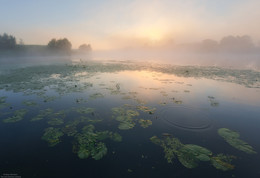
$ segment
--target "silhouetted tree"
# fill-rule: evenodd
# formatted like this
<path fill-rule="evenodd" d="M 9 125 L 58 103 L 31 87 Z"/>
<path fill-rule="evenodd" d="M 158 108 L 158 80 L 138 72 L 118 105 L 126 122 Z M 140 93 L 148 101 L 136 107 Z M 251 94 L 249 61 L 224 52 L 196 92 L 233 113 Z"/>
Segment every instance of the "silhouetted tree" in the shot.
<path fill-rule="evenodd" d="M 92 50 L 91 45 L 89 44 L 83 44 L 79 46 L 78 50 L 81 52 L 87 52 Z"/>
<path fill-rule="evenodd" d="M 51 49 L 54 50 L 66 51 L 67 52 L 71 51 L 71 48 L 72 46 L 70 42 L 67 38 L 63 38 L 65 39 L 58 39 L 60 40 L 53 39 L 49 42 L 47 46 Z"/>
<path fill-rule="evenodd" d="M 0 49 L 12 49 L 16 47 L 16 38 L 13 36 L 9 35 L 5 33 L 2 35 L 0 35 Z"/>

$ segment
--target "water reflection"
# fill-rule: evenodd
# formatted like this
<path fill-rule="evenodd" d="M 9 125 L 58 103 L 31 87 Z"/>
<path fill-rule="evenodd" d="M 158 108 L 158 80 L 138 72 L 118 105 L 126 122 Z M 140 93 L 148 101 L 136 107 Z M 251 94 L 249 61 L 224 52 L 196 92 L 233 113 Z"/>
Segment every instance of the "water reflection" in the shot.
<path fill-rule="evenodd" d="M 99 160 L 104 164 L 111 163 L 117 155 L 124 154 L 117 159 L 124 170 L 133 170 L 126 166 L 126 154 L 137 155 L 138 149 L 147 151 L 147 162 L 154 163 L 164 150 L 166 159 L 171 163 L 176 156 L 179 160 L 175 168 L 177 172 L 183 172 L 177 165 L 181 164 L 187 168 L 206 169 L 204 165 L 199 162 L 207 162 L 217 169 L 225 171 L 234 169 L 239 173 L 240 169 L 236 169 L 231 162 L 236 155 L 242 159 L 233 163 L 243 168 L 243 160 L 253 158 L 240 152 L 248 148 L 257 151 L 260 146 L 253 136 L 252 132 L 258 133 L 259 115 L 260 98 L 259 91 L 259 72 L 254 71 L 234 70 L 211 67 L 178 66 L 137 63 L 113 62 L 100 63 L 91 61 L 71 64 L 35 66 L 20 68 L 4 72 L 0 76 L 0 98 L 1 140 L 8 140 L 4 133 L 16 132 L 12 124 L 21 130 L 25 130 L 34 125 L 38 126 L 32 135 L 36 135 L 43 140 L 45 144 L 55 148 L 70 148 L 66 155 L 70 154 L 72 149 L 75 154 L 76 165 L 81 166 L 83 162 L 79 162 L 76 158 L 83 159 L 90 169 L 99 167 L 88 159 Z M 234 139 L 232 135 L 221 140 L 217 133 L 220 128 L 227 128 L 233 133 L 241 132 L 241 138 Z M 7 152 L 10 147 L 16 146 L 17 137 L 13 137 L 13 143 L 2 149 L 2 154 Z M 166 160 L 162 157 L 156 163 L 160 172 Z M 160 145 L 161 151 L 151 145 L 150 140 L 151 136 L 156 144 Z M 163 177 L 171 175 L 172 169 L 168 167 Z M 131 142 L 140 142 L 140 148 L 135 145 L 130 145 Z M 211 172 L 202 172 L 202 176 L 209 176 Z M 151 178 L 154 165 L 149 168 Z M 141 164 L 137 159 L 130 164 Z M 257 157 L 252 162 L 259 162 Z M 112 174 L 118 176 L 114 169 Z M 53 150 L 47 150 L 50 155 Z M 38 155 L 41 160 L 44 156 Z M 234 153 L 234 157 L 228 154 Z M 250 168 L 252 172 L 257 170 Z M 233 152 L 236 148 L 238 152 Z M 177 147 L 173 144 L 178 143 Z"/>

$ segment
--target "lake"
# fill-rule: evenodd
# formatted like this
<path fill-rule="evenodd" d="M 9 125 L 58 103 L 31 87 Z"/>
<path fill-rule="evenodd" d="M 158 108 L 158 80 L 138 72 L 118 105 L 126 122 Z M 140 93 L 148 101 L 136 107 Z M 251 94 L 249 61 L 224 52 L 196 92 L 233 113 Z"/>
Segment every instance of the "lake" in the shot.
<path fill-rule="evenodd" d="M 259 166 L 260 160 L 259 154 L 260 150 L 259 133 L 260 117 L 260 72 L 252 69 L 240 69 L 210 66 L 187 65 L 183 66 L 164 63 L 150 63 L 127 60 L 117 61 L 75 60 L 63 63 L 30 65 L 18 65 L 9 69 L 2 66 L 0 74 L 0 159 L 0 176 L 40 177 L 189 177 L 248 177 L 252 178 L 260 176 Z"/>

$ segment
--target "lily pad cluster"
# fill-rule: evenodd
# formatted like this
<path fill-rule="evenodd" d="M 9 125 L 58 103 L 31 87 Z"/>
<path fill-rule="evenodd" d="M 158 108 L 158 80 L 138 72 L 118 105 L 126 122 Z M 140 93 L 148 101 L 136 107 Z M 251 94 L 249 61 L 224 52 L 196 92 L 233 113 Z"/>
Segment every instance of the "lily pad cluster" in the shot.
<path fill-rule="evenodd" d="M 32 118 L 31 121 L 37 121 L 41 120 L 45 118 L 49 118 L 53 113 L 53 109 L 49 108 L 43 110 L 41 110 L 38 115 Z"/>
<path fill-rule="evenodd" d="M 76 140 L 76 144 L 74 146 L 74 151 L 78 153 L 77 154 L 80 159 L 85 159 L 91 156 L 94 160 L 99 160 L 104 157 L 107 153 L 107 148 L 105 143 L 101 142 L 103 140 L 109 138 L 113 140 L 118 142 L 122 141 L 122 136 L 117 133 L 106 131 L 99 132 L 95 131 L 94 132 L 95 128 L 93 125 L 88 125 L 84 127 L 83 126 L 81 133 L 80 133 L 75 136 Z"/>
<path fill-rule="evenodd" d="M 121 107 L 116 107 L 118 108 L 112 108 L 113 116 L 116 120 L 120 122 L 120 123 L 118 127 L 119 129 L 124 130 L 132 129 L 135 125 L 135 123 L 133 119 L 134 117 L 139 116 L 139 113 L 137 111 L 128 109 L 125 109 Z"/>
<path fill-rule="evenodd" d="M 227 128 L 221 128 L 218 130 L 218 134 L 225 139 L 225 141 L 233 147 L 239 150 L 249 154 L 255 154 L 258 152 L 254 151 L 254 150 L 252 146 L 251 146 L 246 142 L 240 139 L 239 140 L 240 135 L 239 133 L 231 130 Z"/>
<path fill-rule="evenodd" d="M 47 128 L 46 128 L 43 136 L 42 137 L 43 140 L 47 141 L 50 147 L 52 147 L 56 145 L 61 142 L 60 137 L 62 137 L 64 134 L 61 130 L 60 128 L 49 127 Z"/>
<path fill-rule="evenodd" d="M 133 109 L 130 109 L 122 107 L 115 107 L 117 108 L 112 108 L 113 118 L 120 122 L 119 126 L 117 127 L 121 130 L 127 130 L 131 129 L 135 127 L 136 123 L 139 123 L 141 127 L 146 128 L 152 125 L 152 121 L 148 119 L 140 119 L 135 117 L 139 116 L 139 112 Z M 151 109 L 145 106 L 139 107 L 141 106 L 137 106 L 137 108 L 141 108 L 140 110 L 144 109 L 143 110 L 148 113 L 153 111 L 156 109 Z M 125 107 L 134 108 L 136 108 L 130 105 L 125 105 Z"/>
<path fill-rule="evenodd" d="M 79 107 L 81 108 L 77 108 L 75 109 L 76 111 L 77 112 L 81 114 L 87 114 L 94 113 L 95 109 L 93 108 Z"/>
<path fill-rule="evenodd" d="M 150 114 L 154 114 L 156 110 L 156 108 L 151 108 L 146 106 L 140 105 L 142 106 L 137 106 L 136 109 L 147 113 Z"/>
<path fill-rule="evenodd" d="M 101 93 L 95 93 L 91 95 L 90 96 L 91 99 L 104 98 L 104 95 Z"/>
<path fill-rule="evenodd" d="M 146 128 L 150 126 L 151 124 L 152 126 L 152 121 L 150 120 L 141 119 L 138 121 L 141 127 Z"/>
<path fill-rule="evenodd" d="M 20 121 L 24 118 L 24 115 L 29 111 L 25 109 L 21 109 L 19 110 L 14 111 L 14 112 L 13 116 L 7 118 L 2 121 L 5 123 L 12 123 Z"/>
<path fill-rule="evenodd" d="M 164 151 L 165 155 L 166 160 L 167 159 L 168 163 L 173 163 L 174 158 L 178 158 L 179 162 L 184 166 L 187 168 L 194 168 L 198 166 L 200 162 L 211 162 L 212 165 L 216 168 L 224 171 L 233 169 L 234 167 L 231 163 L 233 156 L 226 155 L 220 154 L 214 156 L 211 151 L 206 148 L 202 147 L 198 145 L 190 144 L 184 144 L 180 142 L 180 140 L 174 137 L 170 136 L 166 136 L 162 139 L 161 139 L 156 136 L 154 136 L 150 138 L 150 139 L 153 143 L 162 147 Z"/>

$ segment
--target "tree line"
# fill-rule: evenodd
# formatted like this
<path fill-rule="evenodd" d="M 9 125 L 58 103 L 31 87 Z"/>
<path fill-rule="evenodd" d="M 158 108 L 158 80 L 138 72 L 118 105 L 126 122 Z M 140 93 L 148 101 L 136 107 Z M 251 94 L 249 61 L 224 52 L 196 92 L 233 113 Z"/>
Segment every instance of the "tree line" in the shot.
<path fill-rule="evenodd" d="M 48 42 L 47 47 L 50 50 L 56 52 L 54 51 L 63 52 L 71 52 L 72 50 L 72 45 L 70 41 L 66 38 L 61 39 L 57 39 L 53 38 Z M 2 34 L 4 35 L 0 35 L 0 50 L 12 50 L 17 49 L 22 46 L 27 46 L 23 44 L 17 44 L 16 39 L 15 37 L 6 33 Z M 79 46 L 78 51 L 83 52 L 87 52 L 92 50 L 92 49 L 90 44 L 83 44 Z"/>

